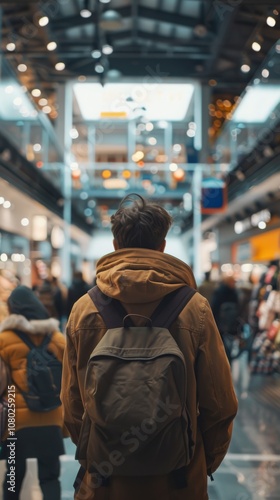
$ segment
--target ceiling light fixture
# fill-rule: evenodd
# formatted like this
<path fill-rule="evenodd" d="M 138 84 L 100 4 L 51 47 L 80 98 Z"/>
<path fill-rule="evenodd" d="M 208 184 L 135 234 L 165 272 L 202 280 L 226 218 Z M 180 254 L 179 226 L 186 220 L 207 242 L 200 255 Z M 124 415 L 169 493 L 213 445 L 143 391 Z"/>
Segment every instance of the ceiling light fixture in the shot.
<path fill-rule="evenodd" d="M 260 43 L 259 43 L 255 41 L 255 42 L 252 43 L 252 48 L 255 52 L 259 52 L 261 49 L 261 47 Z"/>
<path fill-rule="evenodd" d="M 113 52 L 113 47 L 111 45 L 107 44 L 105 44 L 102 48 L 102 50 L 103 54 L 108 55 L 112 54 Z"/>
<path fill-rule="evenodd" d="M 63 62 L 57 62 L 55 65 L 55 69 L 58 71 L 63 71 L 65 68 L 65 63 Z"/>
<path fill-rule="evenodd" d="M 47 50 L 52 51 L 54 51 L 57 47 L 57 46 L 56 42 L 52 41 L 48 43 L 47 46 Z"/>
<path fill-rule="evenodd" d="M 245 73 L 249 73 L 251 69 L 251 65 L 250 60 L 247 55 L 244 54 L 242 57 L 241 65 L 240 68 L 241 72 Z"/>
<path fill-rule="evenodd" d="M 43 107 L 42 110 L 45 114 L 49 114 L 52 110 L 50 106 L 47 105 Z"/>
<path fill-rule="evenodd" d="M 95 68 L 94 68 L 97 73 L 101 74 L 103 73 L 105 69 L 103 65 L 101 63 L 97 63 L 95 66 Z"/>
<path fill-rule="evenodd" d="M 243 73 L 247 73 L 250 72 L 251 68 L 249 65 L 250 64 L 244 63 L 240 66 L 242 67 L 240 68 Z"/>
<path fill-rule="evenodd" d="M 38 102 L 40 106 L 44 106 L 48 104 L 48 100 L 45 98 L 41 98 Z"/>
<path fill-rule="evenodd" d="M 92 58 L 97 59 L 101 57 L 102 53 L 99 49 L 96 49 L 92 51 L 91 54 Z"/>
<path fill-rule="evenodd" d="M 266 20 L 267 25 L 270 27 L 274 27 L 276 24 L 276 19 L 275 21 L 274 17 L 270 16 L 268 16 Z"/>
<path fill-rule="evenodd" d="M 101 16 L 100 23 L 100 27 L 106 31 L 114 31 L 120 29 L 122 26 L 123 21 L 121 15 L 115 10 L 108 10 L 104 12 L 103 12 Z"/>
<path fill-rule="evenodd" d="M 31 93 L 33 97 L 40 97 L 41 93 L 40 89 L 36 88 L 32 90 Z"/>
<path fill-rule="evenodd" d="M 107 74 L 107 79 L 116 80 L 120 79 L 122 75 L 120 71 L 116 69 L 110 69 Z"/>
<path fill-rule="evenodd" d="M 110 3 L 111 0 L 98 0 L 101 2 L 99 3 L 105 4 Z"/>
<path fill-rule="evenodd" d="M 46 26 L 49 22 L 49 18 L 47 16 L 43 16 L 39 19 L 38 24 L 42 27 Z"/>
<path fill-rule="evenodd" d="M 89 9 L 89 0 L 85 0 L 84 2 L 84 6 L 81 10 L 80 12 L 80 16 L 84 18 L 88 18 L 91 17 L 92 13 Z"/>
<path fill-rule="evenodd" d="M 254 41 L 252 43 L 252 48 L 255 52 L 259 52 L 261 50 L 263 41 L 264 41 L 263 37 L 258 33 L 254 36 Z"/>
<path fill-rule="evenodd" d="M 22 63 L 18 65 L 17 68 L 19 72 L 26 72 L 27 70 L 27 65 Z"/>
<path fill-rule="evenodd" d="M 11 52 L 15 50 L 16 46 L 15 43 L 11 42 L 9 43 L 7 43 L 6 48 L 7 50 Z"/>

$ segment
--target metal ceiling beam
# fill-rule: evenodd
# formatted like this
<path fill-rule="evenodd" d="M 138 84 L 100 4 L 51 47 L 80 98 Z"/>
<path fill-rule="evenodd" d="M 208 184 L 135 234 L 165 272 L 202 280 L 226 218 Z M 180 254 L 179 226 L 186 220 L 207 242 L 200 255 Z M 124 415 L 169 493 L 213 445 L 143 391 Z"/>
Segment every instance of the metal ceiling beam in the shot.
<path fill-rule="evenodd" d="M 93 198 L 97 200 L 114 199 L 119 200 L 124 197 L 124 192 L 121 190 L 115 191 L 117 190 L 113 190 L 107 189 L 109 190 L 101 189 L 93 189 L 89 188 L 87 191 L 89 198 Z M 176 190 L 167 189 L 164 194 L 158 194 L 155 192 L 152 196 L 157 199 L 168 200 L 172 201 L 173 200 L 182 200 L 183 196 L 186 192 L 185 186 L 181 188 L 178 186 Z M 76 190 L 73 194 L 72 199 L 80 199 L 80 191 Z M 137 191 L 140 194 L 147 194 L 147 191 L 144 189 L 138 188 Z M 132 188 L 125 191 L 125 194 L 133 193 L 136 191 Z"/>
<path fill-rule="evenodd" d="M 148 39 L 149 40 L 156 41 L 170 45 L 170 44 L 180 46 L 178 45 L 186 46 L 186 45 L 193 49 L 199 49 L 202 47 L 209 47 L 209 39 L 198 39 L 200 40 L 178 38 L 175 36 L 171 37 L 159 35 L 157 33 L 153 33 L 141 30 L 138 30 L 138 38 Z M 119 34 L 113 35 L 112 38 L 114 40 L 121 40 L 124 34 L 130 32 L 123 32 L 123 35 Z"/>
<path fill-rule="evenodd" d="M 209 40 L 201 41 L 186 40 L 161 36 L 143 31 L 138 31 L 138 38 L 148 41 L 157 42 L 166 46 L 184 50 L 185 53 L 196 54 L 199 59 L 201 50 L 204 49 L 204 53 L 205 55 L 209 54 L 208 50 L 209 46 Z M 87 49 L 89 57 L 92 49 L 92 40 L 80 40 L 62 41 L 57 40 L 58 44 L 58 49 L 56 52 L 60 58 L 63 57 L 67 59 L 74 57 L 85 57 Z M 12 59 L 17 55 L 23 55 L 36 58 L 39 57 L 46 58 L 50 58 L 50 52 L 46 51 L 45 47 L 39 46 L 38 41 L 33 46 L 31 50 L 25 48 L 21 50 L 16 50 L 15 52 L 3 51 L 3 53 L 8 59 Z M 111 36 L 112 41 L 123 40 L 127 40 L 127 45 L 131 46 L 131 31 L 125 31 Z M 134 46 L 134 53 L 138 53 L 141 49 L 141 44 Z M 123 47 L 119 47 L 116 52 L 121 53 Z"/>
<path fill-rule="evenodd" d="M 149 7 L 139 6 L 138 9 L 138 17 L 166 23 L 191 28 L 195 27 L 200 22 L 193 17 L 155 9 Z M 73 16 L 69 16 L 59 19 L 53 19 L 51 23 L 51 29 L 55 32 L 62 30 L 66 30 L 75 27 L 84 26 L 90 24 L 94 24 L 96 21 L 96 15 L 93 11 L 93 15 L 89 18 L 83 18 L 78 14 Z M 131 18 L 133 15 L 133 9 L 129 6 L 113 9 L 116 11 L 124 18 Z"/>
<path fill-rule="evenodd" d="M 132 0 L 131 10 L 132 14 L 132 41 L 135 43 L 137 41 L 138 35 L 138 17 L 139 7 L 138 0 Z"/>
<path fill-rule="evenodd" d="M 185 39 L 174 36 L 171 37 L 167 36 L 160 35 L 142 30 L 137 30 L 137 36 L 146 39 L 154 41 L 158 41 L 162 43 L 177 45 L 187 46 L 191 49 L 198 50 L 202 47 L 209 47 L 209 37 L 202 39 Z M 57 37 L 56 40 L 60 48 L 65 47 L 69 47 L 73 46 L 75 47 L 90 46 L 91 40 L 80 39 L 76 40 L 65 40 L 65 37 L 61 38 Z M 112 42 L 125 39 L 132 39 L 132 34 L 130 30 L 126 30 L 109 34 Z"/>
<path fill-rule="evenodd" d="M 211 56 L 208 61 L 206 68 L 209 73 L 214 72 L 215 70 L 216 63 L 219 57 L 221 49 L 222 49 L 224 44 L 227 39 L 230 28 L 232 24 L 237 12 L 239 8 L 240 3 L 239 1 L 237 5 L 235 1 L 234 6 L 232 6 L 232 10 L 227 11 L 223 18 L 223 19 L 217 21 L 218 28 L 218 32 L 216 37 L 211 45 Z M 213 5 L 213 9 L 215 9 L 215 5 Z"/>

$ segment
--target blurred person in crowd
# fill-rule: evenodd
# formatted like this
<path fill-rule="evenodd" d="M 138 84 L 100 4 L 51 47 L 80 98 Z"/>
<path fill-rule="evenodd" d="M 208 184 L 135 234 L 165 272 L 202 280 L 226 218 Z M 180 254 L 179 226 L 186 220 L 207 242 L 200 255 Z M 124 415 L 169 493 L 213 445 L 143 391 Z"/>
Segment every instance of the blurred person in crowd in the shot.
<path fill-rule="evenodd" d="M 0 270 L 0 324 L 9 314 L 7 303 L 8 298 L 13 290 L 18 286 L 20 282 L 18 278 L 14 274 L 9 271 L 5 270 Z"/>
<path fill-rule="evenodd" d="M 26 470 L 26 458 L 36 458 L 38 462 L 38 471 L 39 481 L 44 500 L 60 500 L 61 496 L 59 476 L 60 476 L 60 463 L 59 456 L 65 453 L 62 434 L 63 424 L 62 408 L 61 404 L 51 411 L 38 412 L 30 410 L 22 394 L 28 390 L 27 369 L 27 361 L 30 349 L 16 332 L 27 337 L 32 343 L 38 346 L 45 340 L 46 336 L 51 336 L 47 347 L 57 360 L 62 362 L 65 343 L 65 338 L 59 330 L 58 320 L 50 317 L 47 311 L 31 289 L 25 286 L 19 286 L 9 295 L 8 302 L 9 316 L 2 322 L 0 330 L 0 356 L 10 371 L 11 384 L 15 389 L 15 433 L 14 437 L 16 457 L 15 470 L 15 486 L 14 491 L 10 488 L 9 481 L 10 466 L 9 459 L 10 446 L 11 441 L 6 439 L 8 434 L 4 437 L 0 458 L 6 460 L 7 470 L 3 485 L 3 500 L 19 500 L 21 488 Z"/>
<path fill-rule="evenodd" d="M 210 304 L 212 299 L 214 290 L 217 286 L 216 282 L 211 280 L 211 270 L 205 272 L 204 279 L 198 288 L 199 293 L 205 297 L 208 301 Z"/>
<path fill-rule="evenodd" d="M 58 306 L 60 309 L 60 327 L 62 332 L 66 331 L 65 330 L 66 325 L 68 316 L 67 311 L 67 307 L 68 289 L 66 285 L 57 277 L 53 277 L 53 285 L 59 289 L 61 293 L 60 305 Z"/>
<path fill-rule="evenodd" d="M 68 317 L 70 313 L 73 306 L 76 301 L 90 289 L 90 285 L 84 280 L 83 275 L 81 271 L 75 271 L 73 276 L 73 280 L 68 290 L 67 302 L 67 306 L 66 311 L 67 311 L 67 315 Z"/>
<path fill-rule="evenodd" d="M 230 362 L 232 360 L 235 336 L 238 334 L 239 322 L 239 302 L 235 279 L 233 275 L 225 275 L 223 278 L 219 286 L 214 291 L 211 303 L 212 311 L 220 333 L 225 347 L 226 353 Z"/>
<path fill-rule="evenodd" d="M 233 380 L 237 394 L 240 394 L 240 398 L 243 399 L 247 398 L 250 379 L 250 374 L 249 363 L 253 341 L 253 332 L 249 320 L 250 306 L 253 288 L 253 282 L 252 275 L 250 275 L 249 279 L 241 281 L 237 283 L 237 289 L 239 308 L 238 331 L 238 336 L 236 350 L 236 356 L 231 363 Z"/>
<path fill-rule="evenodd" d="M 248 306 L 248 322 L 250 326 L 253 338 L 255 337 L 259 330 L 258 324 L 259 320 L 257 313 L 260 301 L 259 294 L 260 296 L 260 272 L 253 269 L 253 270 L 250 276 L 250 281 L 252 284 L 251 294 Z"/>
<path fill-rule="evenodd" d="M 271 290 L 279 290 L 280 272 L 280 260 L 273 260 L 269 262 L 268 269 L 264 272 L 260 278 L 259 283 L 259 301 L 266 300 Z"/>
<path fill-rule="evenodd" d="M 41 280 L 41 282 L 33 288 L 33 289 L 37 296 L 49 313 L 50 317 L 58 319 L 61 326 L 63 319 L 64 312 L 65 310 L 63 296 L 61 289 L 53 279 L 53 278 L 50 274 L 49 276 Z"/>
<path fill-rule="evenodd" d="M 207 500 L 207 474 L 211 475 L 219 466 L 225 455 L 231 439 L 232 423 L 237 410 L 237 403 L 231 379 L 230 367 L 208 301 L 196 292 L 169 329 L 186 359 L 188 381 L 186 399 L 186 408 L 194 441 L 194 449 L 190 464 L 177 471 L 176 479 L 170 474 L 139 476 L 136 470 L 133 476 L 109 475 L 104 483 L 96 484 L 92 463 L 99 460 L 92 443 L 82 431 L 83 417 L 86 411 L 84 386 L 87 366 L 90 354 L 105 334 L 107 329 L 97 307 L 87 293 L 73 305 L 66 329 L 67 345 L 64 357 L 61 398 L 64 406 L 65 422 L 74 443 L 86 447 L 85 455 L 76 454 L 84 468 L 77 484 L 75 499 L 79 500 L 111 498 L 115 500 L 183 500 L 189 499 Z M 105 296 L 119 300 L 127 313 L 141 314 L 149 317 L 164 297 L 186 285 L 195 288 L 196 284 L 190 267 L 175 257 L 164 253 L 166 242 L 165 238 L 172 222 L 170 215 L 161 206 L 145 200 L 136 194 L 125 197 L 118 210 L 111 218 L 114 247 L 115 251 L 101 258 L 97 263 L 96 274 L 98 287 Z"/>

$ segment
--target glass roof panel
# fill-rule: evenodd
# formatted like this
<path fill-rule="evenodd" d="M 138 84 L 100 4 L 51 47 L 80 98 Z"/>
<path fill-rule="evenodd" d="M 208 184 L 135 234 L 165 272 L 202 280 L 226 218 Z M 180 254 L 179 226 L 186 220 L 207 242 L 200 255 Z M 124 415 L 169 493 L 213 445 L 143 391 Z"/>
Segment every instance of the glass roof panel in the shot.
<path fill-rule="evenodd" d="M 254 123 L 264 123 L 269 117 L 273 110 L 277 107 L 280 102 L 280 89 L 279 85 L 262 85 L 260 84 L 254 87 L 249 87 L 247 91 L 233 115 L 233 121 L 237 122 Z"/>
<path fill-rule="evenodd" d="M 104 118 L 108 119 L 112 118 L 132 119 L 142 113 L 146 119 L 153 121 L 160 120 L 178 121 L 184 119 L 188 110 L 193 95 L 194 85 L 190 84 L 171 84 L 157 83 L 155 76 L 146 76 L 147 83 L 108 83 L 103 87 L 98 83 L 83 83 L 74 85 L 74 93 L 82 115 L 85 120 L 98 120 Z M 154 78 L 156 83 L 150 83 Z"/>

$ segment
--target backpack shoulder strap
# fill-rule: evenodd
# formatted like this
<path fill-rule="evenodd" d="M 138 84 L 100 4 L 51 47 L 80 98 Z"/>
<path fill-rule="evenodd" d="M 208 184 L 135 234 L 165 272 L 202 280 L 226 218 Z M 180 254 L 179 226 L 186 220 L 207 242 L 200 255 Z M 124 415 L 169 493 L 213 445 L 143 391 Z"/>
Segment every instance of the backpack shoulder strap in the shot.
<path fill-rule="evenodd" d="M 123 320 L 127 313 L 126 311 L 119 301 L 111 298 L 102 293 L 98 286 L 96 286 L 87 291 L 90 297 L 96 306 L 105 324 L 108 329 L 120 327 L 123 323 Z M 133 326 L 133 322 L 128 318 L 130 324 Z"/>
<path fill-rule="evenodd" d="M 179 315 L 182 310 L 196 292 L 196 290 L 188 286 L 184 286 L 167 295 L 163 299 L 152 314 L 151 319 L 153 326 L 169 328 L 172 323 Z M 121 326 L 123 323 L 123 319 L 127 314 L 127 313 L 119 301 L 111 298 L 102 293 L 99 288 L 96 286 L 88 291 L 90 297 L 96 306 L 107 328 L 115 328 Z M 130 318 L 126 318 L 130 321 L 131 326 L 133 326 L 133 322 Z"/>
<path fill-rule="evenodd" d="M 18 330 L 13 330 L 14 333 L 31 349 L 38 347 L 40 348 L 45 346 L 48 345 L 51 339 L 51 335 L 45 335 L 45 336 L 41 344 L 37 346 L 38 345 L 34 344 L 27 334 Z"/>
<path fill-rule="evenodd" d="M 170 293 L 164 297 L 153 313 L 151 317 L 152 324 L 155 326 L 169 328 L 196 292 L 196 290 L 186 285 Z"/>

